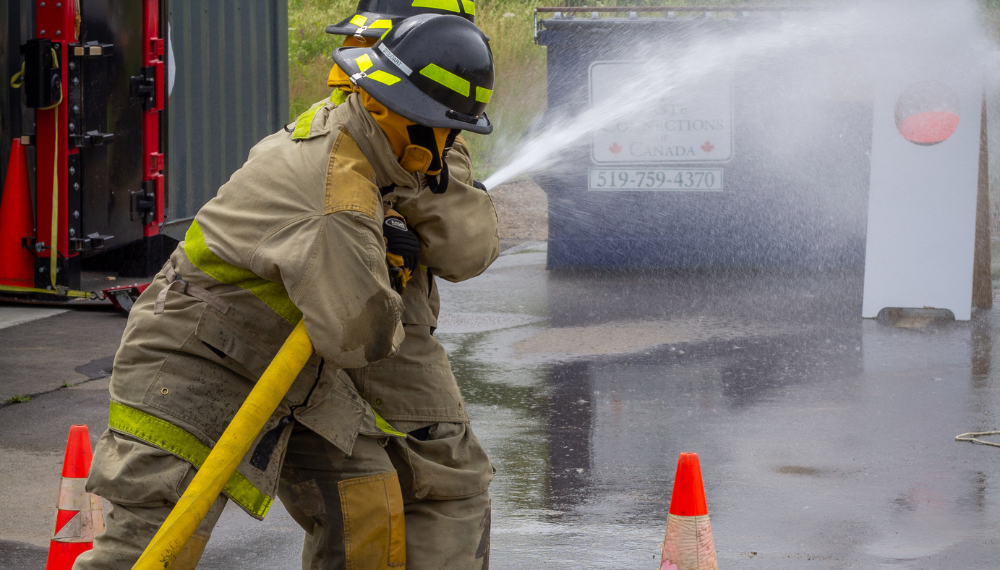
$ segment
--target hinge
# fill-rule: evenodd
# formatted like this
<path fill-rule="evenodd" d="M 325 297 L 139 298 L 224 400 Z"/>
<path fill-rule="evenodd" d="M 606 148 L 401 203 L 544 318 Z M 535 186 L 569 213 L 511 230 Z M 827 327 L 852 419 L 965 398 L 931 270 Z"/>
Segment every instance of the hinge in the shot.
<path fill-rule="evenodd" d="M 95 232 L 82 238 L 69 238 L 69 248 L 73 252 L 80 252 L 90 250 L 101 250 L 105 248 L 107 240 L 113 239 L 112 235 L 101 235 Z"/>
<path fill-rule="evenodd" d="M 164 155 L 159 152 L 153 152 L 149 154 L 149 172 L 148 174 L 152 175 L 160 173 L 164 168 Z"/>
<path fill-rule="evenodd" d="M 38 242 L 35 237 L 23 237 L 21 240 L 21 248 L 29 251 L 32 255 L 37 257 L 38 254 L 46 250 L 51 249 L 42 242 Z"/>
<path fill-rule="evenodd" d="M 141 68 L 141 75 L 138 75 L 130 77 L 130 97 L 132 101 L 140 100 L 144 109 L 151 109 L 156 107 L 156 68 L 151 66 Z"/>
<path fill-rule="evenodd" d="M 141 216 L 143 224 L 147 224 L 149 217 L 155 215 L 156 205 L 155 182 L 150 180 L 142 182 L 142 190 L 131 192 L 130 199 L 130 221 L 136 221 L 136 217 Z"/>

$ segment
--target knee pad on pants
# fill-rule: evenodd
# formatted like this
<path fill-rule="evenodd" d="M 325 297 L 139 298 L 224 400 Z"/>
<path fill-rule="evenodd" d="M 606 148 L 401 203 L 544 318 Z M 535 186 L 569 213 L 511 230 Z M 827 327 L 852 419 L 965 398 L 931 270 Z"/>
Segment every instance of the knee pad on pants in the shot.
<path fill-rule="evenodd" d="M 340 481 L 338 487 L 344 524 L 345 555 L 348 569 L 405 567 L 406 562 L 406 549 L 403 501 L 396 472 L 392 472 Z"/>

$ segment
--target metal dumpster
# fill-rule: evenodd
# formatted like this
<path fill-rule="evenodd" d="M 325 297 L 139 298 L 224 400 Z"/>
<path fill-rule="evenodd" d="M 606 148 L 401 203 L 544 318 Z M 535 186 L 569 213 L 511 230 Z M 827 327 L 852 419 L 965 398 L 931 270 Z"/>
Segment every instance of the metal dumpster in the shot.
<path fill-rule="evenodd" d="M 699 79 L 699 85 L 681 86 L 660 101 L 653 112 L 599 130 L 566 155 L 560 165 L 534 177 L 549 197 L 548 268 L 587 268 L 863 267 L 864 259 L 872 106 L 867 95 L 846 88 L 836 93 L 787 92 L 774 80 L 797 72 L 788 57 L 759 57 Z M 624 7 L 620 8 L 539 8 L 536 13 L 536 40 L 547 48 L 548 106 L 541 128 L 557 127 L 559 117 L 578 115 L 581 107 L 609 97 L 628 97 L 615 89 L 616 79 L 643 58 L 659 58 L 668 64 L 696 42 L 724 41 L 776 25 L 784 15 L 780 9 L 705 12 L 705 8 Z"/>

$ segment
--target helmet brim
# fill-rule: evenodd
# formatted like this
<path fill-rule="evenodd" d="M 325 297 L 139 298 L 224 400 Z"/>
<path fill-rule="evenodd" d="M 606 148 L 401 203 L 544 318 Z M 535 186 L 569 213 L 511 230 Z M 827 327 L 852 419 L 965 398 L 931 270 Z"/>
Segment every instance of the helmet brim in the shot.
<path fill-rule="evenodd" d="M 407 79 L 405 74 L 395 65 L 386 62 L 378 50 L 371 48 L 341 48 L 334 51 L 333 57 L 337 65 L 350 77 L 355 84 L 391 111 L 419 124 L 430 127 L 457 129 L 483 134 L 491 134 L 493 126 L 485 111 L 473 122 L 458 119 L 462 115 L 435 100 L 423 92 Z M 373 65 L 364 72 L 370 74 L 377 70 L 390 74 L 400 79 L 391 85 L 374 80 L 366 76 L 353 79 L 360 71 L 355 59 L 367 53 Z M 407 101 L 411 103 L 405 109 L 394 101 Z"/>
<path fill-rule="evenodd" d="M 403 19 L 397 19 L 387 18 L 385 15 L 366 12 L 360 12 L 345 19 L 338 23 L 327 26 L 325 30 L 327 34 L 350 36 L 360 35 L 361 37 L 372 38 L 381 38 L 391 27 L 362 28 L 351 21 L 359 15 L 365 17 L 366 22 L 374 22 L 382 20 L 390 20 L 393 26 Z"/>

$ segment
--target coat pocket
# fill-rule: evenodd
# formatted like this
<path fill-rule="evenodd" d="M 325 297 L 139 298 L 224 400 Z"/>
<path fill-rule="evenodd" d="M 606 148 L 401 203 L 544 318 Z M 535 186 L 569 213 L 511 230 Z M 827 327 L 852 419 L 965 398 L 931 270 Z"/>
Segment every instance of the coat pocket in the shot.
<path fill-rule="evenodd" d="M 281 345 L 268 346 L 226 319 L 224 315 L 212 309 L 206 309 L 200 317 L 194 336 L 218 357 L 222 364 L 241 372 L 239 368 L 232 367 L 231 363 L 236 363 L 256 379 L 261 376 Z M 227 358 L 233 362 L 226 363 Z"/>
<path fill-rule="evenodd" d="M 472 497 L 485 491 L 493 479 L 494 471 L 485 450 L 473 434 L 470 426 L 462 423 L 438 423 L 429 427 L 426 440 L 421 440 L 409 435 L 405 438 L 390 438 L 389 444 L 392 448 L 404 493 L 408 498 L 418 500 L 427 499 L 448 500 Z"/>
<path fill-rule="evenodd" d="M 143 403 L 164 412 L 170 417 L 181 420 L 199 432 L 193 432 L 207 444 L 218 439 L 252 389 L 254 380 L 238 373 L 202 356 L 179 350 L 166 358 L 145 395 Z M 188 344 L 201 344 L 196 338 L 192 338 Z"/>

